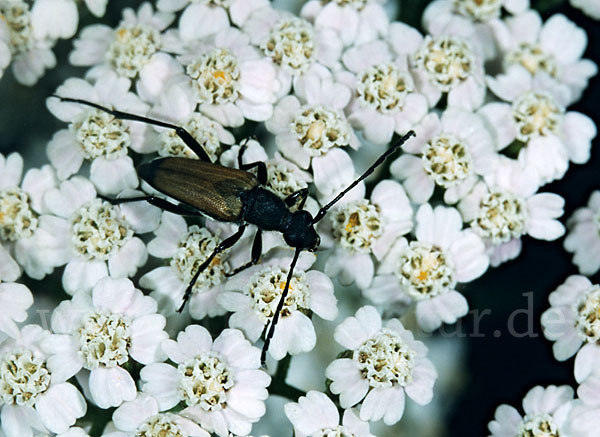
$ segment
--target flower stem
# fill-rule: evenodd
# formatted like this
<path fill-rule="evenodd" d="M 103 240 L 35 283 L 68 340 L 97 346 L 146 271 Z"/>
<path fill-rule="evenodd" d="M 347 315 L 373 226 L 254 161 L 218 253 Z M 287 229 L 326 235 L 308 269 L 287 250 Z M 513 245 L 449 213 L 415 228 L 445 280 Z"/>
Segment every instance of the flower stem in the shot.
<path fill-rule="evenodd" d="M 538 0 L 531 6 L 536 10 L 541 13 L 549 12 L 565 3 L 565 0 Z"/>
<path fill-rule="evenodd" d="M 285 382 L 291 361 L 291 356 L 287 354 L 279 363 L 270 388 L 272 394 L 278 395 L 296 402 L 300 396 L 305 396 L 307 393 L 290 385 Z"/>

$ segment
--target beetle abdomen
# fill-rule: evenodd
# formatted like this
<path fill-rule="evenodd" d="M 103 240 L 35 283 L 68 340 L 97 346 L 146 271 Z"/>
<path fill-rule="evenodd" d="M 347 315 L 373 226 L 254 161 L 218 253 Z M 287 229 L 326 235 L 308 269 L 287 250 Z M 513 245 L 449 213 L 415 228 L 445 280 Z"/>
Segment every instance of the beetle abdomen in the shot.
<path fill-rule="evenodd" d="M 161 158 L 139 166 L 138 171 L 140 177 L 161 192 L 179 201 L 195 208 L 201 212 L 219 221 L 233 222 L 242 220 L 242 203 L 240 195 L 245 192 L 251 190 L 258 185 L 258 181 L 254 175 L 245 171 L 221 166 L 194 159 L 178 158 Z"/>

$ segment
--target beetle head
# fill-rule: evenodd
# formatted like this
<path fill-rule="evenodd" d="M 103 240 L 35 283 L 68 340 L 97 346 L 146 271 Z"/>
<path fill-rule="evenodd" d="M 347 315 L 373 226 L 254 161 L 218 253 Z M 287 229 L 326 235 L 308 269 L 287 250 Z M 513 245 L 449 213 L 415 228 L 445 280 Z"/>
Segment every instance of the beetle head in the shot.
<path fill-rule="evenodd" d="M 292 247 L 313 251 L 317 249 L 320 243 L 320 238 L 312 225 L 313 217 L 308 211 L 300 210 L 302 211 L 296 211 L 290 214 L 283 232 L 284 238 L 287 244 Z"/>

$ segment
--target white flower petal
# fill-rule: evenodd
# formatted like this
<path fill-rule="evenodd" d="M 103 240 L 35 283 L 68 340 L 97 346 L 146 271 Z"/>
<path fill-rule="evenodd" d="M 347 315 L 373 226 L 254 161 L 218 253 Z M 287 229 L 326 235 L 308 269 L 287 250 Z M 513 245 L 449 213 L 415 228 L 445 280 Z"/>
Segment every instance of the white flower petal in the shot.
<path fill-rule="evenodd" d="M 79 291 L 89 292 L 100 279 L 108 276 L 108 269 L 105 261 L 95 260 L 89 261 L 85 260 L 81 257 L 75 257 L 67 264 L 63 274 L 62 284 L 66 292 L 73 295 Z"/>
<path fill-rule="evenodd" d="M 112 418 L 115 425 L 121 430 L 129 432 L 135 432 L 138 427 L 147 419 L 159 412 L 159 407 L 157 401 L 152 397 L 144 393 L 139 393 L 135 400 L 126 402 L 114 411 Z"/>
<path fill-rule="evenodd" d="M 48 158 L 52 164 L 57 170 L 57 174 L 60 179 L 65 179 L 76 173 L 80 168 L 83 162 L 83 155 L 81 151 L 81 147 L 77 144 L 73 134 L 69 131 L 64 129 L 55 133 L 53 137 L 48 144 L 46 150 Z"/>
<path fill-rule="evenodd" d="M 448 249 L 459 236 L 462 228 L 462 218 L 459 212 L 454 208 L 450 208 L 438 206 L 434 209 L 428 204 L 424 204 L 418 209 L 416 217 L 417 223 L 415 235 L 420 242 L 426 242 L 437 246 L 444 250 Z"/>
<path fill-rule="evenodd" d="M 46 38 L 55 39 L 61 38 L 66 39 L 70 38 L 76 33 L 78 22 L 78 13 L 76 3 L 70 0 L 38 0 L 33 5 L 31 12 L 31 25 L 34 37 L 40 41 Z"/>
<path fill-rule="evenodd" d="M 269 350 L 270 355 L 277 360 L 281 360 L 287 353 L 294 355 L 312 350 L 316 343 L 316 334 L 311 320 L 304 314 L 297 312 L 293 312 L 288 316 L 282 318 L 279 322 L 272 338 Z"/>
<path fill-rule="evenodd" d="M 168 334 L 163 330 L 166 324 L 164 316 L 157 314 L 149 314 L 135 319 L 130 326 L 130 338 L 131 344 L 128 351 L 132 358 L 143 364 L 147 364 L 162 360 L 164 356 L 160 347 L 162 340 L 168 338 Z"/>
<path fill-rule="evenodd" d="M 0 154 L 0 188 L 4 189 L 5 188 L 19 186 L 23 173 L 23 159 L 20 154 L 14 152 L 7 156 L 6 158 Z"/>
<path fill-rule="evenodd" d="M 600 361 L 600 348 L 595 344 L 588 343 L 582 347 L 580 351 L 577 354 L 574 365 L 574 375 L 577 382 L 581 383 L 590 375 L 595 371 Z"/>
<path fill-rule="evenodd" d="M 14 338 L 19 337 L 19 330 L 15 322 L 23 322 L 27 317 L 27 310 L 33 303 L 33 296 L 29 290 L 25 285 L 14 283 L 0 283 L 0 308 L 2 308 L 2 314 L 0 314 L 0 331 L 5 333 Z"/>
<path fill-rule="evenodd" d="M 146 263 L 148 257 L 145 245 L 141 239 L 134 237 L 128 241 L 114 254 L 108 259 L 108 268 L 111 276 L 116 278 L 133 277 L 136 273 L 138 268 L 142 266 Z"/>
<path fill-rule="evenodd" d="M 488 257 L 485 253 L 485 246 L 480 237 L 473 232 L 468 230 L 460 233 L 459 237 L 452 243 L 449 249 L 450 254 L 451 254 L 457 282 L 468 282 L 482 275 L 487 270 L 489 263 Z"/>
<path fill-rule="evenodd" d="M 326 320 L 334 320 L 337 316 L 338 312 L 337 307 L 337 300 L 334 294 L 334 287 L 332 282 L 327 275 L 315 270 L 312 270 L 306 273 L 306 281 L 310 288 L 310 307 L 312 311 L 320 317 Z"/>
<path fill-rule="evenodd" d="M 419 405 L 427 405 L 433 398 L 433 385 L 438 376 L 436 369 L 429 359 L 421 359 L 412 371 L 412 382 L 405 386 L 406 394 Z"/>
<path fill-rule="evenodd" d="M 14 281 L 19 277 L 21 273 L 19 265 L 15 261 L 10 255 L 8 251 L 0 244 L 0 281 L 10 282 Z"/>
<path fill-rule="evenodd" d="M 0 419 L 2 426 L 2 430 L 5 432 L 7 437 L 33 437 L 32 427 L 35 424 L 30 421 L 32 416 L 36 418 L 39 425 L 43 430 L 43 426 L 39 421 L 38 415 L 32 407 L 23 406 L 8 404 L 3 404 L 1 411 Z"/>
<path fill-rule="evenodd" d="M 311 435 L 322 429 L 333 428 L 339 424 L 339 414 L 335 405 L 325 394 L 315 391 L 309 391 L 306 395 L 299 398 L 297 403 L 287 403 L 284 408 L 285 413 L 297 432 L 303 435 Z"/>
<path fill-rule="evenodd" d="M 158 401 L 161 410 L 167 410 L 173 407 L 179 403 L 181 399 L 179 392 L 177 388 L 179 380 L 179 375 L 177 369 L 170 365 L 163 363 L 156 363 L 145 366 L 140 372 L 141 386 L 142 391 L 151 395 Z"/>
<path fill-rule="evenodd" d="M 398 386 L 387 388 L 378 388 L 372 389 L 363 401 L 360 411 L 360 416 L 361 420 L 376 421 L 383 418 L 384 423 L 389 426 L 395 424 L 401 419 L 404 412 L 405 402 L 405 396 L 403 387 Z"/>
<path fill-rule="evenodd" d="M 134 400 L 136 396 L 136 390 L 135 383 L 130 374 L 119 366 L 111 368 L 99 367 L 91 371 L 89 379 L 89 386 L 90 392 L 95 403 L 101 408 L 118 407 L 122 402 Z"/>
<path fill-rule="evenodd" d="M 93 160 L 90 170 L 90 179 L 102 194 L 109 194 L 113 195 L 119 193 L 124 190 L 137 188 L 139 180 L 133 164 L 133 161 L 128 155 L 114 160 L 110 160 L 100 157 Z"/>
<path fill-rule="evenodd" d="M 76 419 L 85 415 L 87 409 L 87 405 L 84 398 L 77 388 L 71 384 L 66 383 L 54 384 L 37 400 L 35 407 L 42 421 L 51 432 L 60 433 L 67 431 L 69 427 L 75 424 Z"/>

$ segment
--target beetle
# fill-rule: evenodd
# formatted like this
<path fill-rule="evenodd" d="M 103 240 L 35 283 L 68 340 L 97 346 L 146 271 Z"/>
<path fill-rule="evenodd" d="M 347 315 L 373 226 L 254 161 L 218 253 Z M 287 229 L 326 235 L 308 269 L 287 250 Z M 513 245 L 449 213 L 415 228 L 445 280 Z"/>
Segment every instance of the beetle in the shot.
<path fill-rule="evenodd" d="M 267 171 L 265 162 L 242 163 L 246 143 L 240 148 L 237 159 L 239 169 L 231 168 L 212 163 L 207 153 L 188 131 L 177 125 L 113 109 L 81 99 L 52 95 L 62 101 L 84 105 L 106 112 L 118 119 L 137 121 L 174 130 L 186 145 L 197 155 L 199 159 L 172 157 L 159 158 L 140 165 L 137 170 L 140 177 L 158 191 L 178 201 L 178 205 L 158 196 L 148 195 L 128 198 L 108 199 L 112 204 L 145 201 L 164 210 L 181 215 L 206 216 L 218 221 L 238 223 L 239 227 L 235 233 L 222 241 L 198 268 L 186 289 L 179 312 L 181 312 L 191 295 L 193 287 L 200 274 L 208 267 L 216 255 L 233 246 L 242 236 L 248 224 L 253 224 L 258 228 L 252 245 L 250 261 L 226 274 L 231 276 L 258 263 L 262 252 L 262 231 L 277 231 L 282 233 L 286 244 L 296 249 L 287 275 L 285 285 L 269 327 L 261 353 L 261 364 L 265 365 L 266 355 L 289 290 L 290 282 L 300 253 L 304 250 L 316 251 L 321 241 L 314 227 L 335 203 L 368 176 L 415 133 L 411 130 L 403 136 L 378 158 L 367 170 L 313 216 L 303 208 L 308 195 L 308 189 L 304 188 L 282 199 L 264 187 L 267 182 Z M 253 168 L 257 170 L 256 175 L 247 171 Z"/>

